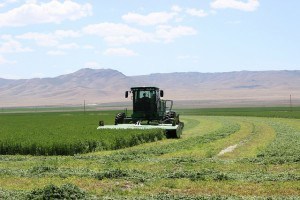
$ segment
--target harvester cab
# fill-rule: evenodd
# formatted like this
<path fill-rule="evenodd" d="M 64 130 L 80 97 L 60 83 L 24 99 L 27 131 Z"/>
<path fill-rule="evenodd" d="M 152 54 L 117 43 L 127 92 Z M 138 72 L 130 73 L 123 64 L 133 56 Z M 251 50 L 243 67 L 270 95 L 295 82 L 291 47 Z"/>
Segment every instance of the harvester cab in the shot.
<path fill-rule="evenodd" d="M 125 98 L 131 97 L 133 104 L 132 113 L 129 117 L 126 112 L 118 113 L 115 118 L 115 126 L 104 126 L 104 122 L 100 120 L 98 129 L 103 129 L 107 128 L 112 129 L 146 129 L 157 128 L 164 129 L 167 137 L 170 138 L 179 138 L 182 132 L 184 125 L 179 119 L 179 114 L 172 110 L 173 102 L 172 100 L 165 100 L 160 97 L 164 97 L 164 91 L 156 87 L 132 87 L 130 91 L 125 91 Z"/>
<path fill-rule="evenodd" d="M 124 96 L 128 98 L 128 93 L 132 93 L 133 109 L 133 114 L 132 112 L 131 118 L 127 118 L 126 121 L 130 123 L 130 121 L 135 123 L 139 121 L 147 121 L 148 124 L 153 121 L 155 121 L 163 119 L 164 115 L 166 112 L 167 107 L 166 106 L 167 101 L 165 100 L 160 99 L 160 97 L 163 97 L 163 91 L 155 87 L 134 87 L 136 88 L 131 88 L 131 91 L 126 91 Z"/>

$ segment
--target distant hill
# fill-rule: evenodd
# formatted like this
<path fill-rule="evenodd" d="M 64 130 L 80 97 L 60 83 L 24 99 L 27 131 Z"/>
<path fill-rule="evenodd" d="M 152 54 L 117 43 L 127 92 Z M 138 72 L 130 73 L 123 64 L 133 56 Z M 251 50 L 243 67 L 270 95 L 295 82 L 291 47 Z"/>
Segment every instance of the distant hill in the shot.
<path fill-rule="evenodd" d="M 127 76 L 118 71 L 110 69 L 82 69 L 76 72 L 52 78 L 44 78 L 24 79 L 16 80 L 0 79 L 0 107 L 21 106 L 60 105 L 82 104 L 84 99 L 89 103 L 94 103 L 98 104 L 112 102 L 129 101 L 124 99 L 124 92 L 133 86 L 157 86 L 164 90 L 166 98 L 179 101 L 202 102 L 212 106 L 217 102 L 227 104 L 246 102 L 263 102 L 266 106 L 269 102 L 275 105 L 277 103 L 288 102 L 291 93 L 295 102 L 300 102 L 300 70 L 292 71 L 251 71 L 212 73 L 186 72 L 152 74 L 148 75 L 134 76 Z"/>

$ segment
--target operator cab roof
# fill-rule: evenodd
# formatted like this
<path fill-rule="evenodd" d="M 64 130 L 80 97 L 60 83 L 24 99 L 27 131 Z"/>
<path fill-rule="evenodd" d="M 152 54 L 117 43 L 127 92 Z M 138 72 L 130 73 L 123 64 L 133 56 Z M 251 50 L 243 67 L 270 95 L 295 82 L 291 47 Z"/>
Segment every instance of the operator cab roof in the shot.
<path fill-rule="evenodd" d="M 145 91 L 150 90 L 150 91 L 159 90 L 159 88 L 157 87 L 131 87 L 131 90 L 136 91 L 137 90 L 141 91 Z"/>

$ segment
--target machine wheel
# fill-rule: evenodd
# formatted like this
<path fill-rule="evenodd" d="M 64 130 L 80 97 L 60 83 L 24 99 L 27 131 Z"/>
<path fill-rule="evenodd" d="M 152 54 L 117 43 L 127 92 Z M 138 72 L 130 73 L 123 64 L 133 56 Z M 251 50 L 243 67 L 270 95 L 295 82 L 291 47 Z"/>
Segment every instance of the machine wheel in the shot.
<path fill-rule="evenodd" d="M 184 122 L 179 122 L 179 124 L 182 128 L 183 130 L 184 126 Z"/>
<path fill-rule="evenodd" d="M 115 118 L 115 125 L 120 124 L 122 124 L 124 120 L 125 116 L 125 113 L 118 113 Z"/>
<path fill-rule="evenodd" d="M 167 114 L 163 119 L 163 123 L 168 123 L 166 124 L 171 123 L 172 123 L 172 119 L 170 119 L 170 118 Z"/>
<path fill-rule="evenodd" d="M 176 130 L 167 130 L 166 133 L 166 138 L 170 139 L 171 138 L 175 139 L 173 138 L 179 138 L 176 133 Z"/>
<path fill-rule="evenodd" d="M 167 112 L 163 119 L 164 122 L 167 123 L 173 123 L 174 119 L 176 116 L 176 112 L 172 111 L 168 111 L 170 112 Z"/>
<path fill-rule="evenodd" d="M 176 112 L 172 111 L 168 111 L 170 112 L 167 112 L 166 116 L 168 116 L 168 118 L 175 118 L 176 114 Z"/>

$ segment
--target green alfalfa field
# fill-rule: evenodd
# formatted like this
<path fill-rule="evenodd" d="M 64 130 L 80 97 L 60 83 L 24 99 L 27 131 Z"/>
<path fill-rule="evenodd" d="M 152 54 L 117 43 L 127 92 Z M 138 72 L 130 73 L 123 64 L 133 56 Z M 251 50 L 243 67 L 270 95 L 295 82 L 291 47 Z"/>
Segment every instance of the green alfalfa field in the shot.
<path fill-rule="evenodd" d="M 157 130 L 147 131 L 103 131 L 96 130 L 99 119 L 103 120 L 108 124 L 112 124 L 117 111 L 69 112 L 0 113 L 0 199 L 61 199 L 65 198 L 76 199 L 227 199 L 299 199 L 300 193 L 300 108 L 239 108 L 217 109 L 182 109 L 177 111 L 185 124 L 182 139 L 166 139 L 161 131 Z"/>

